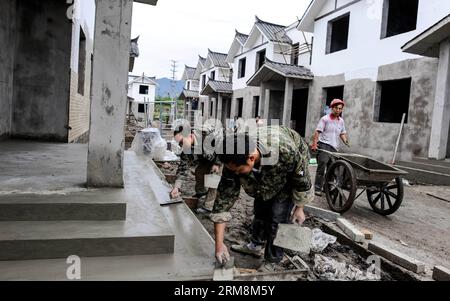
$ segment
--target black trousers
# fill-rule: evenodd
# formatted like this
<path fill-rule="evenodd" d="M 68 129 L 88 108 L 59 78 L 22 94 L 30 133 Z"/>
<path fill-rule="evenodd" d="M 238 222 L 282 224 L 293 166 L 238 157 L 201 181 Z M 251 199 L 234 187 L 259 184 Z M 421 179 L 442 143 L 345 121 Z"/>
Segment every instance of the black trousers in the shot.
<path fill-rule="evenodd" d="M 317 168 L 315 180 L 315 191 L 322 191 L 323 189 L 323 184 L 326 172 L 332 163 L 332 157 L 329 155 L 323 152 L 318 152 L 317 159 L 318 166 Z M 332 152 L 338 152 L 335 148 L 330 145 L 320 142 L 318 144 L 318 148 L 324 150 L 326 150 Z"/>
<path fill-rule="evenodd" d="M 284 249 L 273 245 L 277 232 L 279 223 L 289 223 L 291 212 L 294 206 L 293 200 L 288 199 L 281 201 L 275 199 L 267 201 L 257 200 L 254 201 L 254 212 L 255 216 L 252 225 L 252 234 L 251 241 L 255 244 L 262 245 L 266 242 L 264 258 L 267 262 L 279 262 L 282 260 L 284 253 Z"/>

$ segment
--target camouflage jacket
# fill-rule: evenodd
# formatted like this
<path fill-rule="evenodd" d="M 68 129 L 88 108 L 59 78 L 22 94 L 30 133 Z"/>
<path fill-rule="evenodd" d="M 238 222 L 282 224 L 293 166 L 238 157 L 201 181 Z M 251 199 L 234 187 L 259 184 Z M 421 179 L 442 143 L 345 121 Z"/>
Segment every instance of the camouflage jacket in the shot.
<path fill-rule="evenodd" d="M 196 168 L 200 164 L 204 163 L 220 165 L 221 164 L 218 157 L 212 149 L 205 147 L 208 143 L 210 139 L 219 139 L 224 136 L 222 130 L 208 129 L 194 129 L 193 132 L 196 138 L 197 143 L 193 145 L 189 152 L 183 150 L 180 154 L 180 162 L 176 174 L 176 178 L 175 187 L 180 188 L 182 183 L 188 179 L 189 175 L 190 168 L 192 167 Z"/>
<path fill-rule="evenodd" d="M 261 164 L 255 167 L 251 173 L 246 175 L 238 175 L 225 168 L 224 169 L 222 179 L 218 188 L 218 194 L 215 202 L 213 211 L 210 217 L 212 221 L 217 223 L 230 221 L 231 217 L 229 211 L 239 196 L 241 185 L 247 194 L 255 198 L 255 201 L 268 201 L 274 199 L 280 200 L 292 199 L 297 206 L 302 206 L 313 198 L 313 194 L 309 170 L 309 159 L 310 159 L 308 146 L 300 135 L 294 131 L 286 127 L 280 127 L 260 127 L 256 142 L 257 147 L 261 155 Z"/>

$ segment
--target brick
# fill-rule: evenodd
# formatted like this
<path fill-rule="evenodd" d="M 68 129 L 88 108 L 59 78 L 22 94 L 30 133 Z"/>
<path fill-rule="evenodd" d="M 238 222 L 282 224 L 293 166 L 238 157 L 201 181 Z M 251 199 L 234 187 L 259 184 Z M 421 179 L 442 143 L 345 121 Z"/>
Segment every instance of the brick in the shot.
<path fill-rule="evenodd" d="M 437 281 L 450 281 L 450 270 L 442 266 L 435 266 L 433 270 L 433 273 L 432 278 Z"/>
<path fill-rule="evenodd" d="M 312 232 L 309 228 L 305 227 L 301 227 L 297 225 L 293 224 L 279 224 L 277 234 L 273 244 L 276 246 L 306 254 L 310 253 L 311 244 Z"/>
<path fill-rule="evenodd" d="M 373 233 L 371 231 L 365 229 L 361 230 L 361 231 L 365 237 L 366 240 L 372 240 L 373 238 Z"/>
<path fill-rule="evenodd" d="M 368 246 L 368 250 L 406 269 L 418 274 L 425 272 L 425 264 L 407 255 L 395 250 L 389 248 L 383 245 L 376 243 L 371 242 Z"/>
<path fill-rule="evenodd" d="M 350 237 L 353 241 L 362 243 L 365 239 L 365 237 L 363 233 L 355 227 L 352 223 L 347 220 L 343 218 L 338 218 L 336 221 L 338 227 L 342 229 L 346 235 Z"/>
<path fill-rule="evenodd" d="M 340 214 L 331 211 L 316 207 L 307 205 L 304 208 L 305 213 L 327 220 L 335 222 L 340 216 Z"/>
<path fill-rule="evenodd" d="M 213 279 L 213 281 L 230 281 L 234 279 L 234 268 L 226 269 L 222 268 L 218 268 L 214 270 Z"/>

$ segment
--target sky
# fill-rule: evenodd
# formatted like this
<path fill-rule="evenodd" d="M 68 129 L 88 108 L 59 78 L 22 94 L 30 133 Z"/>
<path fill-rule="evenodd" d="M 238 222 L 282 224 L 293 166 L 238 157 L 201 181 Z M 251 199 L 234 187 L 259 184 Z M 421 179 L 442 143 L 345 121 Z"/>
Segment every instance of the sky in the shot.
<path fill-rule="evenodd" d="M 164 77 L 171 77 L 171 60 L 177 61 L 177 79 L 181 79 L 185 64 L 192 67 L 196 67 L 199 55 L 206 57 L 208 48 L 217 52 L 227 53 L 233 41 L 236 29 L 242 33 L 248 34 L 252 28 L 255 20 L 255 15 L 264 21 L 288 26 L 297 21 L 303 14 L 311 0 L 173 0 L 159 0 L 157 6 L 134 3 L 133 12 L 132 37 L 140 36 L 139 43 L 140 55 L 135 64 L 133 74 L 140 74 L 144 73 L 149 76 Z"/>

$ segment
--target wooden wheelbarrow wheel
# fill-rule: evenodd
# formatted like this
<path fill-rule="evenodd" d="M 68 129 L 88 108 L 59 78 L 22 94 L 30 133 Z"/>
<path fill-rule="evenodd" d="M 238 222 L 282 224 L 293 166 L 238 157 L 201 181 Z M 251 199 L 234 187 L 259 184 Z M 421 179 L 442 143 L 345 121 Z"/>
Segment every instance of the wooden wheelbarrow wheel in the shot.
<path fill-rule="evenodd" d="M 375 188 L 367 189 L 367 197 L 370 205 L 375 212 L 381 215 L 386 216 L 392 214 L 398 210 L 403 200 L 404 190 L 402 178 L 398 177 L 392 182 L 387 183 L 380 187 Z"/>
<path fill-rule="evenodd" d="M 355 199 L 357 188 L 357 180 L 352 166 L 348 162 L 341 160 L 336 160 L 330 167 L 326 174 L 324 188 L 328 204 L 332 211 L 340 213 L 344 213 L 350 209 Z"/>

